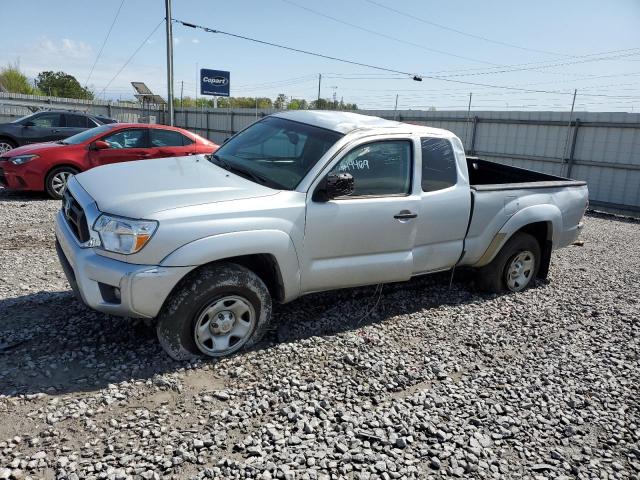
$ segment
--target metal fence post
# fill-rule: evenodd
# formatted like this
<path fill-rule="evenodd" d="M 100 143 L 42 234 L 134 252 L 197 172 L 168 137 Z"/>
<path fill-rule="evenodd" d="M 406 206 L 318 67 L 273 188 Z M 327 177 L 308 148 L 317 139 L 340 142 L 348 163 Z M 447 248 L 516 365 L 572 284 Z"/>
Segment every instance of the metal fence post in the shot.
<path fill-rule="evenodd" d="M 474 116 L 473 119 L 472 133 L 470 146 L 469 147 L 469 153 L 472 155 L 476 154 L 475 153 L 475 145 L 477 128 L 477 124 L 478 124 L 480 120 L 478 116 Z"/>
<path fill-rule="evenodd" d="M 574 164 L 574 155 L 576 146 L 578 130 L 580 125 L 580 119 L 576 118 L 574 125 L 570 151 L 569 156 L 567 162 L 568 163 L 567 170 L 567 177 L 571 177 L 572 168 Z"/>
<path fill-rule="evenodd" d="M 230 114 L 230 128 L 229 128 L 231 136 L 232 134 L 233 136 L 235 132 L 234 129 L 234 122 L 235 112 L 231 111 Z"/>

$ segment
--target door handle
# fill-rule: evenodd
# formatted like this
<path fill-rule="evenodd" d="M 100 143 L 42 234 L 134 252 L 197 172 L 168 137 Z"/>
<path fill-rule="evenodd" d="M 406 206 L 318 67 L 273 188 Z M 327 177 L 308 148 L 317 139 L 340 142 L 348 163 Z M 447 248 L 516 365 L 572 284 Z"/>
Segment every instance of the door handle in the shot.
<path fill-rule="evenodd" d="M 394 216 L 395 219 L 404 220 L 416 218 L 418 216 L 417 213 L 412 212 L 408 210 L 402 210 L 402 211 L 395 215 Z"/>
<path fill-rule="evenodd" d="M 58 129 L 54 129 L 53 128 L 52 133 L 58 133 L 61 131 Z"/>

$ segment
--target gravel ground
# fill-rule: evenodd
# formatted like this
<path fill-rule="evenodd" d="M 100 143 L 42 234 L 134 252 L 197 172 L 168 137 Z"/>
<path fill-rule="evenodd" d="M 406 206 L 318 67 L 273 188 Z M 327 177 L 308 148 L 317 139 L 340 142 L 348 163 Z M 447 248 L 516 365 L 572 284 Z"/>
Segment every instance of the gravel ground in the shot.
<path fill-rule="evenodd" d="M 549 281 L 521 294 L 496 296 L 476 294 L 469 282 L 459 278 L 449 290 L 446 275 L 386 286 L 372 315 L 362 318 L 374 304 L 374 287 L 313 295 L 275 309 L 279 322 L 261 348 L 226 359 L 183 364 L 171 361 L 161 350 L 152 331 L 143 324 L 90 311 L 72 297 L 53 250 L 53 215 L 60 203 L 33 196 L 0 193 L 0 478 L 124 479 L 129 478 L 254 478 L 315 479 L 344 478 L 638 478 L 640 474 L 640 310 L 638 273 L 640 269 L 640 223 L 595 216 L 587 217 L 583 246 L 572 246 L 554 254 Z"/>

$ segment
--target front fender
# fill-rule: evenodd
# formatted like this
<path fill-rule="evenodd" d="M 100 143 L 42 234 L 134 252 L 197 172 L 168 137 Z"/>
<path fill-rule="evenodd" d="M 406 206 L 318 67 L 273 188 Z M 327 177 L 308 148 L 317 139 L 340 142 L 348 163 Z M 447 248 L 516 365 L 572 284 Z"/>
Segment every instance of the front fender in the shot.
<path fill-rule="evenodd" d="M 557 243 L 557 236 L 562 230 L 563 221 L 560 209 L 554 205 L 550 204 L 542 204 L 523 208 L 508 219 L 505 223 L 495 235 L 490 244 L 482 256 L 474 266 L 477 267 L 483 266 L 491 262 L 507 241 L 518 231 L 527 225 L 534 223 L 545 222 L 548 224 L 550 232 L 549 238 L 555 246 Z"/>
<path fill-rule="evenodd" d="M 282 278 L 284 290 L 284 302 L 288 301 L 300 295 L 300 269 L 298 256 L 294 245 L 289 235 L 279 230 L 256 230 L 225 233 L 202 238 L 180 247 L 168 255 L 161 261 L 160 265 L 169 267 L 188 266 L 198 266 L 228 258 L 246 255 L 265 254 L 273 255 L 277 262 Z"/>

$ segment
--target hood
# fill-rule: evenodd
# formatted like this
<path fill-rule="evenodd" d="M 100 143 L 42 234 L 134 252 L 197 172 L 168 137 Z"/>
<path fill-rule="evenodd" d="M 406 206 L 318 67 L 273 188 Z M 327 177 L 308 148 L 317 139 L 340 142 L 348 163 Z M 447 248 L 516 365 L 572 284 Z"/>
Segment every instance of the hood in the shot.
<path fill-rule="evenodd" d="M 2 156 L 8 157 L 12 157 L 20 155 L 29 154 L 39 154 L 49 150 L 66 147 L 70 145 L 64 145 L 59 143 L 51 142 L 47 142 L 45 143 L 36 143 L 18 147 L 7 152 Z"/>
<path fill-rule="evenodd" d="M 78 182 L 96 202 L 99 210 L 106 213 L 134 218 L 148 218 L 154 213 L 164 210 L 208 203 L 229 201 L 273 195 L 279 192 L 258 184 L 231 173 L 211 163 L 202 155 L 124 162 L 95 168 L 75 176 Z"/>

